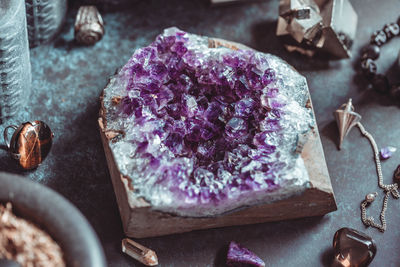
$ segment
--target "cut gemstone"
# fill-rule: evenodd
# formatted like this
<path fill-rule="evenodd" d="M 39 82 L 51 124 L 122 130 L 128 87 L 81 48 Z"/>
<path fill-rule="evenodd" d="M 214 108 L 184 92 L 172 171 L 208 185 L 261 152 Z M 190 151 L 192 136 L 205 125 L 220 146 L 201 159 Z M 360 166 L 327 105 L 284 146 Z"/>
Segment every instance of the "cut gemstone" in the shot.
<path fill-rule="evenodd" d="M 246 248 L 237 243 L 233 241 L 231 241 L 229 247 L 227 255 L 227 260 L 226 265 L 229 267 L 265 267 L 265 264 L 263 260 L 262 260 L 255 254 Z"/>
<path fill-rule="evenodd" d="M 232 50 L 224 47 L 210 48 L 208 38 L 187 33 L 175 28 L 168 28 L 149 46 L 137 50 L 128 62 L 110 82 L 104 91 L 104 104 L 108 129 L 124 133 L 119 139 L 109 143 L 121 173 L 131 179 L 136 194 L 150 202 L 154 209 L 186 216 L 213 216 L 242 207 L 279 200 L 299 193 L 307 187 L 308 175 L 303 161 L 296 150 L 298 136 L 308 132 L 315 122 L 311 110 L 305 107 L 309 96 L 305 78 L 278 57 L 249 50 Z"/>

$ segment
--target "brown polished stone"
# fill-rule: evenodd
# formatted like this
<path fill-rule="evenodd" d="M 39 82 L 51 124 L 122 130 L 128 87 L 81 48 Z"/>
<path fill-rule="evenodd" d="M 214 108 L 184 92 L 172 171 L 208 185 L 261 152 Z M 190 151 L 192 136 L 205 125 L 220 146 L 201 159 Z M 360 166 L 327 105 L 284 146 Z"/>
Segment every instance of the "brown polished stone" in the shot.
<path fill-rule="evenodd" d="M 333 241 L 334 253 L 334 260 L 332 266 L 339 267 L 364 267 L 369 265 L 372 261 L 376 253 L 376 246 L 374 240 L 370 237 L 365 234 L 353 229 L 349 228 L 341 228 L 335 233 Z"/>
<path fill-rule="evenodd" d="M 51 148 L 52 144 L 53 134 L 50 129 L 48 125 L 41 121 L 25 122 L 16 130 L 11 139 L 10 152 L 19 162 L 20 165 L 25 169 L 33 169 L 39 166 L 48 154 Z"/>

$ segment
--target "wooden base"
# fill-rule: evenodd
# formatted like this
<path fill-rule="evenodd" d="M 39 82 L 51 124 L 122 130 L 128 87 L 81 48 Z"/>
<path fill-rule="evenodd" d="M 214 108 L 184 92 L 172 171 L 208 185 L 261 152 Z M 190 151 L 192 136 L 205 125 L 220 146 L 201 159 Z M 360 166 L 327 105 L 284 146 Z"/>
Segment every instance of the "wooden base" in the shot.
<path fill-rule="evenodd" d="M 159 236 L 201 229 L 250 224 L 313 216 L 320 216 L 336 210 L 336 204 L 318 131 L 316 126 L 308 133 L 308 139 L 303 148 L 301 155 L 305 163 L 310 179 L 310 186 L 302 194 L 271 203 L 251 207 L 224 215 L 210 218 L 199 218 L 183 217 L 152 210 L 151 204 L 142 198 L 135 195 L 132 184 L 129 177 L 124 177 L 119 171 L 113 154 L 110 148 L 109 143 L 112 138 L 119 134 L 107 129 L 104 113 L 105 109 L 101 107 L 99 120 L 100 132 L 110 173 L 118 204 L 125 234 L 130 237 L 141 238 Z M 244 48 L 241 45 L 218 39 L 210 40 L 210 46 L 224 45 L 231 48 L 239 47 Z"/>

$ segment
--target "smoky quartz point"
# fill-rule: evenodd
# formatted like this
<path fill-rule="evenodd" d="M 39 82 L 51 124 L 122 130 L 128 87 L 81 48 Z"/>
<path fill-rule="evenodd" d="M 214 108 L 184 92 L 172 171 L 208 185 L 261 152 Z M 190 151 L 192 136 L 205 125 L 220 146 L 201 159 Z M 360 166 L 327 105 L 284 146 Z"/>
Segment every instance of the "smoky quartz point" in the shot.
<path fill-rule="evenodd" d="M 341 228 L 335 233 L 333 241 L 334 253 L 334 258 L 333 262 L 332 267 L 364 267 L 369 265 L 375 257 L 377 249 L 374 240 L 370 237 L 363 233 L 353 229 L 349 228 Z"/>

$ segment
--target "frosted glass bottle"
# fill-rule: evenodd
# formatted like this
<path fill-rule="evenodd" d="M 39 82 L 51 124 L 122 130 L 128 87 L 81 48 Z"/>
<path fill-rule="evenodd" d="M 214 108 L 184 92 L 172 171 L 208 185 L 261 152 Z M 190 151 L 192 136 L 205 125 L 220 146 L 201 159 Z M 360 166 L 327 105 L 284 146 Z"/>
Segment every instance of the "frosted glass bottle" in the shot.
<path fill-rule="evenodd" d="M 29 48 L 26 21 L 25 0 L 0 0 L 0 124 L 6 119 L 10 118 L 18 112 L 27 102 L 30 94 L 31 84 L 31 68 L 29 54 Z"/>
<path fill-rule="evenodd" d="M 67 9 L 67 0 L 25 0 L 26 4 L 26 11 L 28 30 L 28 37 L 31 48 L 44 43 L 46 43 L 53 39 L 60 31 L 65 20 Z"/>

